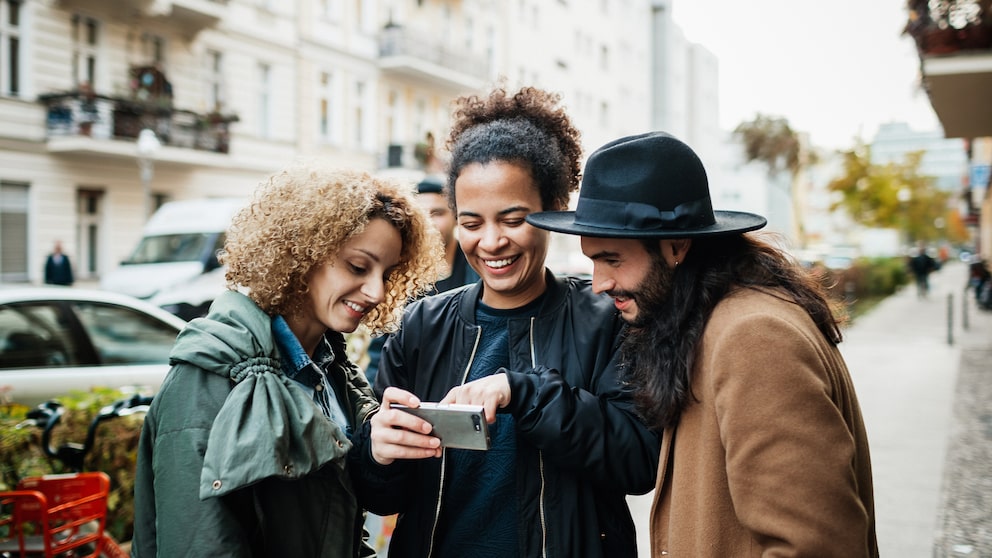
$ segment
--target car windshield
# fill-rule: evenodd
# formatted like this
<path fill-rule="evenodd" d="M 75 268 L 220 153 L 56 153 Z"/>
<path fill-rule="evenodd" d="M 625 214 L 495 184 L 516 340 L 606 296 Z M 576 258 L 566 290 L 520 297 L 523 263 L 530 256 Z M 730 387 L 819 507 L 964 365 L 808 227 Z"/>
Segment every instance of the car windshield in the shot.
<path fill-rule="evenodd" d="M 166 263 L 192 261 L 199 261 L 203 256 L 204 248 L 212 235 L 208 233 L 184 233 L 176 234 L 144 237 L 126 263 L 133 264 Z"/>

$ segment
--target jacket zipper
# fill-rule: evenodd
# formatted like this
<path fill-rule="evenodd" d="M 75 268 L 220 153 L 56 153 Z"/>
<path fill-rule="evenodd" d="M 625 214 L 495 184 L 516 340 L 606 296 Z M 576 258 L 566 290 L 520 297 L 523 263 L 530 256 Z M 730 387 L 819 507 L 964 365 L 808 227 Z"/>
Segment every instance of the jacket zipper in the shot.
<path fill-rule="evenodd" d="M 433 524 L 431 530 L 428 549 L 427 558 L 432 558 L 437 526 L 438 526 L 444 490 L 446 455 L 446 449 L 442 449 L 442 456 L 438 498 L 436 503 Z M 469 360 L 466 366 L 461 380 L 461 384 L 465 383 L 475 357 L 481 337 L 481 325 L 477 329 L 477 334 Z"/>
<path fill-rule="evenodd" d="M 539 450 L 539 467 L 541 483 L 539 507 L 542 532 L 542 557 L 547 558 L 547 537 L 548 539 L 545 503 L 545 476 L 543 456 L 543 450 Z M 531 367 L 537 367 L 536 356 L 536 350 L 534 333 L 535 317 L 530 317 L 530 341 Z"/>

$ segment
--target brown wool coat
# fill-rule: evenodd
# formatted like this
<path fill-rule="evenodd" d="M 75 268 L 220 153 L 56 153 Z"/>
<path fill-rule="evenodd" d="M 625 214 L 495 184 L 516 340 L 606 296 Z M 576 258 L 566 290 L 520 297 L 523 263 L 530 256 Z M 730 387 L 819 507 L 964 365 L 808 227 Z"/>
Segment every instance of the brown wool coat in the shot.
<path fill-rule="evenodd" d="M 677 427 L 664 431 L 651 523 L 652 557 L 698 558 L 757 557 L 877 557 L 871 471 L 867 436 L 852 382 L 839 350 L 824 338 L 804 311 L 785 297 L 750 289 L 740 289 L 718 304 L 706 327 L 691 382 L 694 399 L 685 410 Z"/>

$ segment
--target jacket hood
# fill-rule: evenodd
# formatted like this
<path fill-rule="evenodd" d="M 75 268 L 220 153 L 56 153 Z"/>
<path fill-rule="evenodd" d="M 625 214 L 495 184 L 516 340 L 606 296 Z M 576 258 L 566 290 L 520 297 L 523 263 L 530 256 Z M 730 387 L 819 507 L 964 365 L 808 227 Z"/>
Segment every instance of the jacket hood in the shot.
<path fill-rule="evenodd" d="M 339 426 L 325 418 L 307 394 L 282 373 L 279 357 L 271 330 L 271 318 L 246 296 L 234 291 L 226 291 L 214 301 L 207 317 L 193 320 L 179 335 L 170 357 L 170 364 L 188 363 L 208 373 L 216 374 L 232 380 L 232 388 L 211 427 L 200 475 L 199 495 L 201 499 L 221 496 L 268 478 L 299 479 L 332 462 L 343 470 L 345 455 L 352 445 Z M 312 444 L 311 440 L 323 440 L 328 443 Z"/>
<path fill-rule="evenodd" d="M 203 370 L 229 378 L 231 365 L 255 357 L 279 358 L 271 330 L 271 318 L 248 297 L 236 291 L 224 291 L 213 303 L 207 316 L 190 321 L 180 333 L 170 354 L 170 366 L 180 362 L 191 363 Z"/>

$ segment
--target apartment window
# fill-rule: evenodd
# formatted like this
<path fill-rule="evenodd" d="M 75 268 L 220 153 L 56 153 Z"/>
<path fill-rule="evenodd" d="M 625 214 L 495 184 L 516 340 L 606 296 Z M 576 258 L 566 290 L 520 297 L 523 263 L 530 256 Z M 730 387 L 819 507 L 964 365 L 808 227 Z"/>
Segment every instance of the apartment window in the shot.
<path fill-rule="evenodd" d="M 418 142 L 425 138 L 427 133 L 427 102 L 423 99 L 417 99 L 415 102 L 414 117 L 414 136 Z"/>
<path fill-rule="evenodd" d="M 465 20 L 465 46 L 466 52 L 471 53 L 474 47 L 474 21 L 468 16 Z"/>
<path fill-rule="evenodd" d="M 398 114 L 399 110 L 399 95 L 395 90 L 390 90 L 387 95 L 386 112 L 386 124 L 385 128 L 388 134 L 387 141 L 388 144 L 394 144 L 398 142 L 398 138 L 402 138 L 402 133 L 400 127 L 400 119 Z"/>
<path fill-rule="evenodd" d="M 271 128 L 270 124 L 271 114 L 271 67 L 267 64 L 263 63 L 259 63 L 257 67 L 257 101 L 258 135 L 263 138 L 269 138 L 271 134 Z"/>
<path fill-rule="evenodd" d="M 365 106 L 366 88 L 366 83 L 362 81 L 356 81 L 354 89 L 355 94 L 353 111 L 354 119 L 354 142 L 357 147 L 363 147 L 365 143 L 366 113 Z"/>
<path fill-rule="evenodd" d="M 355 0 L 354 5 L 354 20 L 357 26 L 362 32 L 369 33 L 376 33 L 376 26 L 375 15 L 377 11 L 377 7 L 374 0 Z"/>
<path fill-rule="evenodd" d="M 207 105 L 210 110 L 219 111 L 223 109 L 225 102 L 225 92 L 223 72 L 223 56 L 221 52 L 208 49 L 206 55 L 206 65 Z"/>
<path fill-rule="evenodd" d="M 340 0 L 318 0 L 318 11 L 323 17 L 332 20 L 336 20 L 340 18 L 340 14 L 341 4 Z"/>
<path fill-rule="evenodd" d="M 72 24 L 71 28 L 73 49 L 72 62 L 73 77 L 78 85 L 85 83 L 95 87 L 97 68 L 100 27 L 99 22 L 93 18 L 76 14 L 72 18 Z"/>
<path fill-rule="evenodd" d="M 600 49 L 600 65 L 601 69 L 605 71 L 609 69 L 609 50 L 606 45 L 602 45 Z"/>
<path fill-rule="evenodd" d="M 335 79 L 333 74 L 329 72 L 320 72 L 317 87 L 319 127 L 318 134 L 321 140 L 327 142 L 336 142 L 334 110 L 334 89 Z"/>
<path fill-rule="evenodd" d="M 442 8 L 441 36 L 443 45 L 453 45 L 452 38 L 452 14 L 450 6 L 449 7 L 446 3 Z"/>
<path fill-rule="evenodd" d="M 28 281 L 28 251 L 27 247 L 28 233 L 28 200 L 29 186 L 25 183 L 0 181 L 0 281 Z"/>
<path fill-rule="evenodd" d="M 496 43 L 495 29 L 491 26 L 487 26 L 486 31 L 486 43 L 485 47 L 486 59 L 490 71 L 496 67 L 496 63 L 495 54 L 496 50 L 495 41 Z"/>
<path fill-rule="evenodd" d="M 610 117 L 609 104 L 605 101 L 600 103 L 599 116 L 600 126 L 604 128 L 608 127 L 610 123 Z"/>
<path fill-rule="evenodd" d="M 144 33 L 141 38 L 141 53 L 144 61 L 149 64 L 164 66 L 166 55 L 166 41 L 163 37 L 148 33 Z"/>
<path fill-rule="evenodd" d="M 21 51 L 20 47 L 21 35 L 21 12 L 22 4 L 21 0 L 0 0 L 0 95 L 19 96 L 21 87 L 20 79 L 21 75 Z"/>
<path fill-rule="evenodd" d="M 77 277 L 92 277 L 99 274 L 100 250 L 102 243 L 102 233 L 101 226 L 103 219 L 102 211 L 103 191 L 97 188 L 85 187 L 77 190 L 77 218 L 79 234 L 77 238 Z"/>

